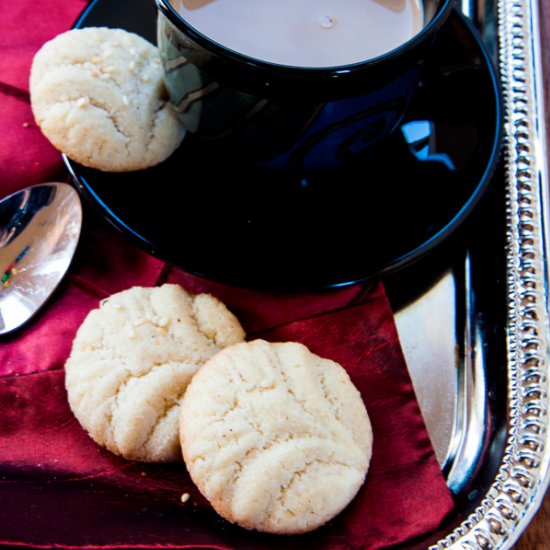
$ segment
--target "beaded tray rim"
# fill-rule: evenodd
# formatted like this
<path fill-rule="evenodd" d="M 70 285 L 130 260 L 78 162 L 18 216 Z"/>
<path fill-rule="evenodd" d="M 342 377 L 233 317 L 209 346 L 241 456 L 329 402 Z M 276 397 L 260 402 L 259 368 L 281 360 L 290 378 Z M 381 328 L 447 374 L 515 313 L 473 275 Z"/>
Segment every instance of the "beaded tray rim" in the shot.
<path fill-rule="evenodd" d="M 550 481 L 550 466 L 549 395 L 549 379 L 547 373 L 549 362 L 548 281 L 548 168 L 546 162 L 546 137 L 540 43 L 539 14 L 536 0 L 501 0 L 497 2 L 498 60 L 505 109 L 504 146 L 506 201 L 506 268 L 507 334 L 506 341 L 508 384 L 508 431 L 504 454 L 493 481 L 473 511 L 449 533 L 429 548 L 435 550 L 446 548 L 461 549 L 510 549 L 538 510 Z"/>

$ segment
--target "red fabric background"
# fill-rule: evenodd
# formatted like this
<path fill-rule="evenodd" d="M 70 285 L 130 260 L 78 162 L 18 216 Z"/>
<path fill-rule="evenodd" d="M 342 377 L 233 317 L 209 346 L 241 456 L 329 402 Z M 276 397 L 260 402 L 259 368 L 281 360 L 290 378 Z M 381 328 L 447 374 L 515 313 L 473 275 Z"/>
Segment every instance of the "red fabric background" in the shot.
<path fill-rule="evenodd" d="M 354 548 L 373 549 L 405 544 L 435 530 L 454 507 L 430 444 L 399 344 L 392 313 L 382 282 L 375 282 L 332 291 L 295 295 L 274 294 L 229 287 L 199 278 L 170 267 L 132 246 L 124 237 L 86 211 L 83 234 L 69 275 L 38 317 L 20 331 L 0 340 L 0 544 L 7 546 L 139 548 L 175 548 L 184 547 L 253 549 L 270 548 Z M 364 397 L 374 428 L 374 453 L 367 480 L 357 497 L 343 513 L 318 531 L 301 537 L 273 537 L 245 531 L 220 519 L 193 486 L 182 463 L 168 466 L 148 465 L 125 461 L 96 446 L 76 422 L 66 402 L 63 366 L 78 325 L 101 298 L 134 285 L 155 285 L 166 281 L 175 282 L 194 292 L 210 291 L 224 301 L 243 323 L 249 338 L 302 341 L 318 354 L 335 359 L 347 369 Z M 20 0 L 3 5 L 0 29 L 0 195 L 6 195 L 26 185 L 55 179 L 68 180 L 58 152 L 50 146 L 32 120 L 28 92 L 28 76 L 32 56 L 45 41 L 70 27 L 85 5 L 83 0 Z M 182 504 L 180 495 L 189 491 L 191 499 Z"/>

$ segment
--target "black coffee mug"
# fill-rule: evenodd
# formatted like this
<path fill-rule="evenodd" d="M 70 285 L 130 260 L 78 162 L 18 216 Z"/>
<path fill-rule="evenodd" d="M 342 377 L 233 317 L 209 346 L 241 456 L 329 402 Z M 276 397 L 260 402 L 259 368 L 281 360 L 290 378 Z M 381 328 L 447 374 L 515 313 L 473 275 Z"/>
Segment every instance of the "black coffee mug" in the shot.
<path fill-rule="evenodd" d="M 189 24 L 168 0 L 156 0 L 158 10 L 157 39 L 170 99 L 192 138 L 202 142 L 214 152 L 218 151 L 272 169 L 290 170 L 305 174 L 348 162 L 398 127 L 418 83 L 423 57 L 453 8 L 455 0 L 423 0 L 423 24 L 418 32 L 404 43 L 377 57 L 345 65 L 322 67 L 293 66 L 256 59 L 219 44 Z"/>

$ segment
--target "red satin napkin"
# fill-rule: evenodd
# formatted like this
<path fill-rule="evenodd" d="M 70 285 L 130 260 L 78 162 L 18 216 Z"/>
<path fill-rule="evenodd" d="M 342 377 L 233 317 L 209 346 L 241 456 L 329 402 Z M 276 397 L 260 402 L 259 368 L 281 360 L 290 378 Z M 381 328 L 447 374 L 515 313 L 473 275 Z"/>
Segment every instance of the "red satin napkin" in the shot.
<path fill-rule="evenodd" d="M 410 545 L 437 529 L 453 510 L 453 502 L 431 447 L 399 344 L 391 308 L 380 281 L 331 291 L 302 294 L 275 294 L 235 288 L 204 280 L 170 267 L 133 246 L 114 229 L 86 212 L 83 233 L 71 272 L 39 316 L 19 332 L 0 340 L 0 545 L 67 548 L 249 548 L 376 549 Z M 314 533 L 297 537 L 266 536 L 233 526 L 220 519 L 193 486 L 182 462 L 174 465 L 149 465 L 126 461 L 98 447 L 79 426 L 68 407 L 64 386 L 64 364 L 77 328 L 89 311 L 104 297 L 134 285 L 156 285 L 166 281 L 178 283 L 193 292 L 208 291 L 222 299 L 240 319 L 250 338 L 303 341 L 312 351 L 340 362 L 348 371 L 364 398 L 374 427 L 374 452 L 367 480 L 354 501 L 341 515 Z M 0 195 L 6 195 L 28 184 L 68 178 L 59 155 L 40 133 L 33 120 L 29 104 L 28 77 L 32 56 L 45 41 L 70 27 L 85 5 L 83 0 L 20 0 L 5 5 L 0 23 Z M 183 504 L 181 494 L 190 493 L 190 499 Z"/>

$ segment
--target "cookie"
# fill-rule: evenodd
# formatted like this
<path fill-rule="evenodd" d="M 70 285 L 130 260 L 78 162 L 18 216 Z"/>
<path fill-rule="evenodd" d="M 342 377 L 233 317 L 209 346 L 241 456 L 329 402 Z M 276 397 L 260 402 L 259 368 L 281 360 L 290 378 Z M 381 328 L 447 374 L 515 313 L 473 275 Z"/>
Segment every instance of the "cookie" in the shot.
<path fill-rule="evenodd" d="M 134 287 L 112 295 L 89 313 L 77 331 L 66 365 L 65 383 L 70 407 L 80 423 L 98 444 L 127 459 L 149 462 L 168 462 L 182 459 L 178 435 L 178 421 L 181 398 L 191 378 L 204 362 L 224 347 L 244 340 L 244 331 L 235 316 L 216 298 L 208 294 L 191 295 L 178 285 L 166 284 L 159 287 Z"/>
<path fill-rule="evenodd" d="M 86 166 L 108 172 L 132 171 L 147 168 L 163 161 L 179 146 L 184 135 L 184 130 L 167 98 L 159 53 L 155 46 L 138 35 L 121 29 L 98 27 L 68 30 L 44 44 L 33 58 L 30 75 L 30 95 L 33 115 L 42 132 L 53 145 L 71 159 Z"/>
<path fill-rule="evenodd" d="M 270 343 L 263 340 L 253 340 L 225 348 L 206 362 L 189 384 L 181 405 L 180 433 L 183 457 L 191 478 L 216 511 L 227 520 L 249 529 L 278 534 L 296 534 L 310 531 L 324 524 L 343 510 L 355 496 L 365 479 L 370 461 L 372 446 L 371 424 L 362 398 L 343 367 L 333 361 L 316 355 L 303 345 L 295 342 Z"/>

